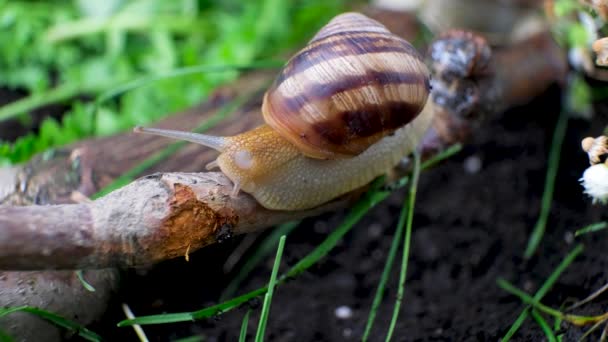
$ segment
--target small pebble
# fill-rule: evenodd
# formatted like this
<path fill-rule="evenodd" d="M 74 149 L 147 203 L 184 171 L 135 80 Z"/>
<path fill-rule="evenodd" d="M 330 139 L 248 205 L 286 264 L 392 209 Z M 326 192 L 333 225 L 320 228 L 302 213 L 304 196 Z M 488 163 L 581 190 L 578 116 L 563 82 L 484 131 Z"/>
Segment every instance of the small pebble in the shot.
<path fill-rule="evenodd" d="M 568 244 L 572 244 L 574 243 L 575 235 L 573 234 L 574 233 L 569 231 L 564 234 L 564 241 Z"/>
<path fill-rule="evenodd" d="M 348 306 L 342 305 L 344 306 L 340 306 L 335 309 L 335 316 L 339 319 L 349 319 L 352 317 L 353 313 L 352 309 Z"/>
<path fill-rule="evenodd" d="M 376 239 L 382 236 L 383 232 L 383 228 L 382 225 L 375 223 L 374 223 L 370 225 L 368 229 L 368 236 L 372 239 Z"/>
<path fill-rule="evenodd" d="M 473 155 L 474 156 L 470 156 L 464 160 L 464 164 L 463 165 L 466 172 L 470 174 L 474 174 L 478 173 L 481 169 L 482 165 L 482 163 L 481 159 L 477 156 Z"/>

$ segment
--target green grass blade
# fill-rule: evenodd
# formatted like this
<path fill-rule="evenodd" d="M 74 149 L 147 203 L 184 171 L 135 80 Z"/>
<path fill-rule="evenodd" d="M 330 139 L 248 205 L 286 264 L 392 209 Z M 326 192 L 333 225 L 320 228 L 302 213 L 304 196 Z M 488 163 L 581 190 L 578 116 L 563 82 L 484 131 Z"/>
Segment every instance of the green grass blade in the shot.
<path fill-rule="evenodd" d="M 558 334 L 556 337 L 557 342 L 562 342 L 563 338 L 563 334 L 559 332 L 561 328 L 561 324 L 563 320 L 563 319 L 558 317 L 554 317 L 554 320 L 553 331 Z"/>
<path fill-rule="evenodd" d="M 368 338 L 374 323 L 376 314 L 384 294 L 385 287 L 398 249 L 401 242 L 401 237 L 403 233 L 404 225 L 403 220 L 405 216 L 401 214 L 385 264 L 373 301 L 368 318 L 363 336 L 361 341 L 367 341 Z M 439 153 L 421 164 L 421 169 L 426 169 L 434 166 L 441 161 L 461 151 L 463 145 L 456 144 Z M 408 179 L 404 177 L 403 179 L 396 182 L 400 187 L 405 185 Z"/>
<path fill-rule="evenodd" d="M 156 153 L 152 155 L 118 177 L 111 183 L 90 197 L 94 199 L 102 197 L 115 190 L 133 181 L 139 175 L 151 167 L 161 162 L 185 146 L 187 142 L 181 141 L 173 143 Z M 225 105 L 207 120 L 194 129 L 194 132 L 201 133 L 217 125 L 254 96 L 252 95 L 255 93 L 239 96 L 229 103 Z"/>
<path fill-rule="evenodd" d="M 134 319 L 127 319 L 118 323 L 118 327 L 123 327 L 130 326 L 134 324 L 146 325 L 159 324 L 166 324 L 171 323 L 192 321 L 198 319 L 208 318 L 230 310 L 250 300 L 266 293 L 268 287 L 263 287 L 219 304 L 203 309 L 197 311 L 177 313 L 152 315 L 146 316 L 141 316 Z"/>
<path fill-rule="evenodd" d="M 84 279 L 83 272 L 82 270 L 77 270 L 75 272 L 80 282 L 85 289 L 90 292 L 95 292 L 96 290 L 94 286 L 93 286 Z"/>
<path fill-rule="evenodd" d="M 201 342 L 205 341 L 205 338 L 203 336 L 197 335 L 193 335 L 195 336 L 191 336 L 174 340 L 171 341 L 173 342 Z"/>
<path fill-rule="evenodd" d="M 531 307 L 549 315 L 563 319 L 576 325 L 583 325 L 600 321 L 604 321 L 606 316 L 605 315 L 593 316 L 585 316 L 569 314 L 564 313 L 559 310 L 543 304 L 525 292 L 515 287 L 515 286 L 503 279 L 499 279 L 497 283 L 500 288 L 516 296 L 524 303 L 531 306 Z"/>
<path fill-rule="evenodd" d="M 575 232 L 574 236 L 577 237 L 588 233 L 595 232 L 608 228 L 608 222 L 603 221 L 605 222 L 599 222 L 591 224 L 580 229 L 576 231 Z"/>
<path fill-rule="evenodd" d="M 71 331 L 77 334 L 84 339 L 90 341 L 100 341 L 103 339 L 99 335 L 77 323 L 66 319 L 58 315 L 51 312 L 33 307 L 25 306 L 19 306 L 21 307 L 4 308 L 0 308 L 0 318 L 15 312 L 25 312 L 33 314 L 60 327 Z"/>
<path fill-rule="evenodd" d="M 546 176 L 544 190 L 541 202 L 541 208 L 538 219 L 533 230 L 524 253 L 524 258 L 529 259 L 534 254 L 538 247 L 546 230 L 546 226 L 552 203 L 556 177 L 559 166 L 561 147 L 567 130 L 568 116 L 564 109 L 560 114 L 553 135 Z"/>
<path fill-rule="evenodd" d="M 542 299 L 551 288 L 566 268 L 574 261 L 577 256 L 581 254 L 584 248 L 582 244 L 579 244 L 567 255 L 551 274 L 536 293 L 533 298 L 534 300 L 539 301 Z M 520 314 L 509 330 L 501 340 L 501 342 L 507 342 L 518 330 L 528 316 L 528 310 L 526 307 Z"/>
<path fill-rule="evenodd" d="M 533 309 L 532 311 L 531 309 L 531 314 L 534 320 L 535 320 L 542 330 L 546 337 L 548 342 L 557 342 L 557 339 L 551 327 L 547 322 L 538 312 L 538 311 Z"/>
<path fill-rule="evenodd" d="M 264 301 L 256 335 L 255 342 L 263 342 L 268 319 L 271 304 L 275 286 L 277 280 L 277 276 L 282 256 L 286 238 L 285 234 L 280 238 L 270 280 L 267 287 L 268 289 L 264 299 Z"/>
<path fill-rule="evenodd" d="M 384 294 L 385 287 L 389 277 L 394 261 L 396 254 L 401 242 L 401 237 L 403 234 L 404 224 L 401 224 L 401 215 L 399 221 L 387 257 L 383 271 L 374 297 L 362 339 L 364 342 L 368 340 L 375 318 L 378 309 Z"/>
<path fill-rule="evenodd" d="M 432 167 L 436 165 L 442 161 L 456 154 L 462 150 L 462 144 L 454 144 L 446 149 L 431 157 L 425 161 L 421 163 L 421 170 L 425 170 Z"/>
<path fill-rule="evenodd" d="M 543 304 L 539 300 L 514 286 L 514 285 L 503 279 L 498 279 L 497 282 L 498 286 L 505 291 L 513 295 L 518 297 L 522 302 L 555 317 L 563 317 L 563 314 L 558 310 L 556 310 Z"/>
<path fill-rule="evenodd" d="M 507 342 L 511 340 L 511 339 L 515 334 L 519 328 L 527 318 L 529 313 L 529 308 L 525 308 L 519 316 L 518 316 L 505 335 L 501 340 L 501 342 Z"/>
<path fill-rule="evenodd" d="M 290 222 L 281 225 L 272 231 L 260 244 L 256 251 L 249 257 L 247 259 L 244 264 L 236 275 L 226 287 L 220 297 L 220 302 L 222 302 L 233 296 L 241 284 L 253 270 L 256 266 L 260 264 L 265 257 L 273 250 L 282 235 L 288 235 L 298 226 L 299 222 Z"/>
<path fill-rule="evenodd" d="M 239 340 L 239 342 L 245 342 L 247 333 L 248 323 L 249 317 L 251 313 L 251 309 L 249 309 L 246 313 L 243 319 L 240 331 Z"/>
<path fill-rule="evenodd" d="M 398 225 L 402 225 L 406 224 L 404 240 L 403 245 L 402 264 L 401 268 L 398 288 L 393 313 L 387 334 L 386 341 L 390 341 L 391 340 L 398 317 L 403 297 L 406 280 L 408 262 L 412 230 L 414 207 L 416 196 L 418 182 L 420 174 L 420 155 L 416 152 L 414 155 L 414 166 L 411 184 L 407 203 L 404 203 L 400 216 Z M 397 236 L 394 238 L 401 238 Z"/>

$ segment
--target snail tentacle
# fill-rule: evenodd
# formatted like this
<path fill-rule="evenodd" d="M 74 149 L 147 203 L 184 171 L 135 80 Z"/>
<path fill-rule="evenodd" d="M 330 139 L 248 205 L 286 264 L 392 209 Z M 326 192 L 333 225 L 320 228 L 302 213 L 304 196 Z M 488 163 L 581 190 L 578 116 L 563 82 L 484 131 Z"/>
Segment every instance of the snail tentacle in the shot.
<path fill-rule="evenodd" d="M 206 164 L 205 168 L 208 170 L 212 170 L 218 168 L 219 168 L 219 164 L 218 164 L 217 160 L 214 160 Z"/>
<path fill-rule="evenodd" d="M 187 141 L 205 146 L 221 152 L 225 150 L 229 144 L 228 138 L 197 133 L 180 131 L 151 128 L 145 128 L 140 126 L 136 126 L 133 131 L 136 133 L 142 133 L 162 136 L 180 140 Z"/>

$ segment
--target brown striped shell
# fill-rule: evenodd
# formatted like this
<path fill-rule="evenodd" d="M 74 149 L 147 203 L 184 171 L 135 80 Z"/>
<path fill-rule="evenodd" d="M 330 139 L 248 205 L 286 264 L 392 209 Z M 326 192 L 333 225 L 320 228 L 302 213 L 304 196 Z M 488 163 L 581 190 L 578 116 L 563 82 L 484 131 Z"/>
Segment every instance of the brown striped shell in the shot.
<path fill-rule="evenodd" d="M 357 13 L 346 13 L 336 17 L 317 33 L 305 48 L 291 58 L 265 95 L 262 110 L 266 123 L 273 127 L 279 134 L 294 144 L 307 156 L 322 159 L 329 159 L 357 155 L 379 140 L 412 121 L 422 110 L 429 94 L 429 72 L 415 48 L 405 40 L 391 33 L 380 23 Z"/>

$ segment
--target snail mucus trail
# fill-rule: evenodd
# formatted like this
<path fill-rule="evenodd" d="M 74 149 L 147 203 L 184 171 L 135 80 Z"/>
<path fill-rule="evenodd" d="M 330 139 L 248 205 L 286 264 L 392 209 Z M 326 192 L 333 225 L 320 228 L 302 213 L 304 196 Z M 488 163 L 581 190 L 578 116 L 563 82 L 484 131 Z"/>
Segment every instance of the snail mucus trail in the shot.
<path fill-rule="evenodd" d="M 136 132 L 148 133 L 192 142 L 210 147 L 220 152 L 218 158 L 207 165 L 207 170 L 218 167 L 234 183 L 233 196 L 242 190 L 250 194 L 265 208 L 277 210 L 301 210 L 317 206 L 366 184 L 393 167 L 414 149 L 431 123 L 433 112 L 428 103 L 430 73 L 418 52 L 405 40 L 391 33 L 381 24 L 358 13 L 345 13 L 334 18 L 315 35 L 307 46 L 290 59 L 264 96 L 262 111 L 266 124 L 236 136 L 221 137 L 185 132 L 137 127 Z"/>

